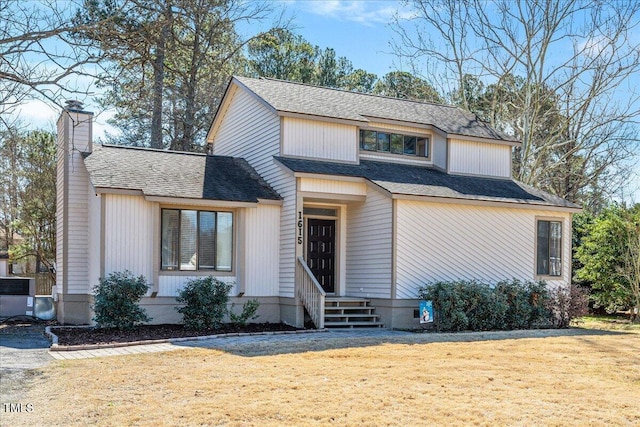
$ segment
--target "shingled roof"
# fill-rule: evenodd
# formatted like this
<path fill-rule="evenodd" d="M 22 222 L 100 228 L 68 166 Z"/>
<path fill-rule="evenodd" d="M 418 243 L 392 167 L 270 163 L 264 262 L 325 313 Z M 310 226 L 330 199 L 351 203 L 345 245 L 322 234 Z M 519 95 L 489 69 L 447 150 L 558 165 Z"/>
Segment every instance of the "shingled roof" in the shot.
<path fill-rule="evenodd" d="M 361 160 L 359 164 L 331 163 L 330 162 L 276 157 L 279 162 L 294 172 L 330 175 L 360 177 L 366 179 L 393 194 L 413 196 L 423 196 L 458 199 L 476 200 L 561 207 L 575 209 L 580 207 L 560 198 L 513 180 L 447 174 L 431 167 L 395 163 Z"/>
<path fill-rule="evenodd" d="M 94 188 L 104 188 L 141 191 L 145 196 L 171 197 L 244 202 L 256 202 L 260 199 L 281 200 L 280 196 L 266 183 L 244 159 L 221 156 L 106 145 L 94 145 L 93 152 L 86 155 L 85 164 L 89 173 L 90 180 Z"/>
<path fill-rule="evenodd" d="M 494 129 L 471 113 L 457 107 L 417 101 L 371 95 L 266 78 L 257 79 L 244 77 L 234 77 L 234 80 L 252 92 L 277 111 L 361 122 L 365 124 L 376 119 L 384 119 L 432 126 L 451 135 L 458 135 L 492 139 L 518 143 L 516 139 Z"/>

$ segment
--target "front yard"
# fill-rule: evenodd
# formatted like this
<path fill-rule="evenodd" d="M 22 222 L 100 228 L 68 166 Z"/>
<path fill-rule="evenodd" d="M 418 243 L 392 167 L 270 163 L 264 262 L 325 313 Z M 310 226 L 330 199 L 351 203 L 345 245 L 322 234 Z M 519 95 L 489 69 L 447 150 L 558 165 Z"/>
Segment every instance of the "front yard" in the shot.
<path fill-rule="evenodd" d="M 2 413 L 2 426 L 39 425 L 240 425 L 245 426 L 316 425 L 401 426 L 419 424 L 452 425 L 640 425 L 640 330 L 600 332 L 571 330 L 538 338 L 513 338 L 467 342 L 425 342 L 430 334 L 408 334 L 384 344 L 369 337 L 358 342 L 344 339 L 311 346 L 299 343 L 272 345 L 268 343 L 239 345 L 226 350 L 190 349 L 165 353 L 56 362 L 41 370 L 21 397 L 21 403 L 32 403 L 33 412 Z M 462 339 L 468 339 L 468 334 L 457 334 Z"/>

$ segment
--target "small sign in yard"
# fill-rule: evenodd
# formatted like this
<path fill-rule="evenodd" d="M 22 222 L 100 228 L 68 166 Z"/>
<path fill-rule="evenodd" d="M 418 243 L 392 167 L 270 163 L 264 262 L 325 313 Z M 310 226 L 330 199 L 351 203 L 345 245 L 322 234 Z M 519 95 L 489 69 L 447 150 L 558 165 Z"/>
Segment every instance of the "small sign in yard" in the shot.
<path fill-rule="evenodd" d="M 434 318 L 433 311 L 433 306 L 432 301 L 420 301 L 420 305 L 419 309 L 420 313 L 420 324 L 428 323 L 432 323 Z"/>

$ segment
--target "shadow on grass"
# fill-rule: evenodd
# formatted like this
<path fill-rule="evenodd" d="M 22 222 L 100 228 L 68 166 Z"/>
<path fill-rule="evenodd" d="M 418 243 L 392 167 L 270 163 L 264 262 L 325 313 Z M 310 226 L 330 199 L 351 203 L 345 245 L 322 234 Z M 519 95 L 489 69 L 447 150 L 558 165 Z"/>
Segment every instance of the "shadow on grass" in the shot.
<path fill-rule="evenodd" d="M 380 329 L 352 330 L 331 330 L 324 332 L 301 334 L 265 335 L 237 337 L 226 337 L 173 343 L 177 346 L 193 348 L 213 349 L 239 356 L 250 357 L 323 351 L 337 349 L 373 347 L 388 344 L 421 345 L 435 343 L 474 342 L 525 339 L 538 339 L 558 337 L 576 337 L 624 335 L 633 335 L 626 332 L 580 328 L 550 329 L 482 332 L 440 333 L 418 333 L 402 331 Z"/>

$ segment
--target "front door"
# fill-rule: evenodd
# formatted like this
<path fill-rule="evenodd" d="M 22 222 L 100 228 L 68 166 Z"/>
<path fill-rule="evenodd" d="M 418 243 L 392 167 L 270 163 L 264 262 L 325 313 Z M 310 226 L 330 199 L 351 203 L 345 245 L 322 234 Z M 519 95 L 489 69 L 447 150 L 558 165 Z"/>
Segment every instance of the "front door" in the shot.
<path fill-rule="evenodd" d="M 307 252 L 307 264 L 317 280 L 324 290 L 328 293 L 335 293 L 335 230 L 336 220 L 308 218 Z"/>

